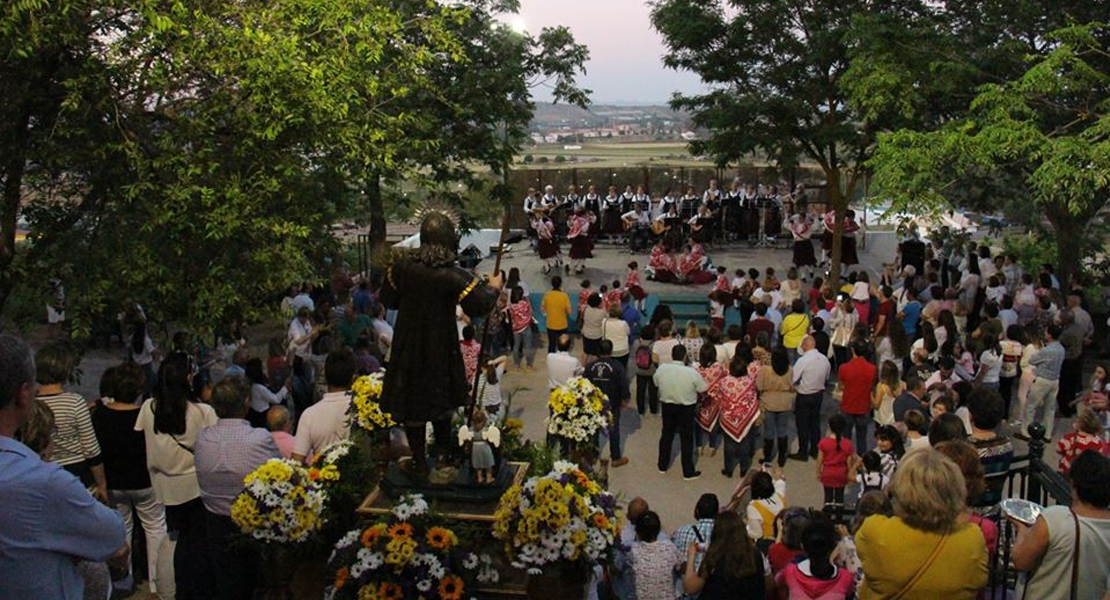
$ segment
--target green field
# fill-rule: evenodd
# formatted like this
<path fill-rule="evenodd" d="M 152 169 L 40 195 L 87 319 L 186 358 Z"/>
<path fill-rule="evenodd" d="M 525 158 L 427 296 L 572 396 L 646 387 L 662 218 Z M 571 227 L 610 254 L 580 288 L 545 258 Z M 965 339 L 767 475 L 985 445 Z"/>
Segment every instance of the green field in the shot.
<path fill-rule="evenodd" d="M 706 166 L 712 163 L 690 156 L 685 142 L 593 142 L 580 144 L 580 149 L 565 149 L 563 144 L 553 144 L 527 148 L 517 158 L 518 166 L 528 153 L 535 158 L 547 157 L 551 162 L 545 164 L 536 162 L 530 165 L 531 168 L 552 168 L 557 166 L 564 167 L 570 165 L 604 168 L 653 164 L 664 164 L 676 166 Z M 560 155 L 567 157 L 576 157 L 576 161 L 559 164 L 554 162 L 554 158 Z"/>

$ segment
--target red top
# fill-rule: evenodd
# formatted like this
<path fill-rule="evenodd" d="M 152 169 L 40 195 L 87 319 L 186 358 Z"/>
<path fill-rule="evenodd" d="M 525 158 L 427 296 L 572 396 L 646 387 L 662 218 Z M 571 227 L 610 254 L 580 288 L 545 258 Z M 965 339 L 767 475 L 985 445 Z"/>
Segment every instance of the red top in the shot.
<path fill-rule="evenodd" d="M 772 572 L 776 574 L 792 562 L 801 552 L 801 550 L 792 549 L 780 542 L 776 542 L 770 546 L 768 553 L 768 560 L 771 566 Z"/>
<path fill-rule="evenodd" d="M 838 376 L 843 388 L 843 393 L 841 401 L 841 409 L 845 414 L 854 415 L 860 415 L 867 414 L 871 409 L 871 393 L 877 377 L 877 368 L 865 359 L 857 356 L 839 368 Z"/>
<path fill-rule="evenodd" d="M 523 299 L 515 304 L 510 305 L 509 309 L 513 333 L 519 333 L 531 326 L 533 315 L 532 307 L 528 299 Z"/>
<path fill-rule="evenodd" d="M 825 436 L 818 444 L 818 449 L 822 455 L 822 462 L 819 479 L 823 486 L 834 488 L 842 488 L 847 486 L 848 480 L 848 459 L 854 454 L 854 446 L 846 437 L 842 437 L 837 448 L 837 442 L 835 438 Z"/>
<path fill-rule="evenodd" d="M 773 336 L 775 327 L 773 322 L 771 320 L 764 318 L 753 318 L 749 322 L 746 329 L 746 333 L 751 339 L 753 343 L 760 332 L 766 332 L 769 337 Z"/>
<path fill-rule="evenodd" d="M 818 312 L 822 305 L 822 298 L 820 290 L 812 286 L 808 292 L 809 303 L 811 310 L 814 313 Z"/>
<path fill-rule="evenodd" d="M 896 314 L 895 305 L 894 301 L 889 299 L 880 303 L 878 309 L 878 316 L 885 316 L 882 329 L 875 332 L 876 336 L 885 335 L 889 324 L 894 318 Z"/>

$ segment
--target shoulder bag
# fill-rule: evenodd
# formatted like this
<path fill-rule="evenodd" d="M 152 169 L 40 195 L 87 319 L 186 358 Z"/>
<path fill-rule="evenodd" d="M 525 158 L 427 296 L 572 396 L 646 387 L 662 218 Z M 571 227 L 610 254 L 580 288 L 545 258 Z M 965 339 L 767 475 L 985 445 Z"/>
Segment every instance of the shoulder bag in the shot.
<path fill-rule="evenodd" d="M 891 600 L 900 600 L 906 596 L 925 574 L 938 558 L 947 541 L 949 534 L 945 534 L 938 542 L 931 553 L 926 560 L 900 590 L 895 595 L 891 596 Z"/>

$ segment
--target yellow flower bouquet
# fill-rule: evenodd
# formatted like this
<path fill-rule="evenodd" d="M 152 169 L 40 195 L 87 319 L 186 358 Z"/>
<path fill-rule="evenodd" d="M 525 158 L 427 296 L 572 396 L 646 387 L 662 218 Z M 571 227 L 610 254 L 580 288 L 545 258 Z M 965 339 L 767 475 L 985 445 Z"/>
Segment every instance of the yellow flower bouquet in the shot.
<path fill-rule="evenodd" d="M 401 599 L 418 598 L 453 600 L 473 597 L 475 582 L 492 582 L 499 578 L 489 558 L 462 547 L 456 533 L 430 515 L 428 505 L 421 495 L 403 495 L 387 517 L 367 527 L 352 530 L 339 540 L 329 561 L 329 570 L 334 573 L 334 580 L 327 593 L 329 600 Z"/>
<path fill-rule="evenodd" d="M 547 420 L 547 433 L 572 441 L 577 444 L 597 445 L 597 437 L 600 432 L 608 429 L 612 420 L 612 415 L 608 398 L 600 389 L 583 377 L 573 377 L 564 384 L 552 390 L 549 396 L 549 416 Z"/>
<path fill-rule="evenodd" d="M 360 428 L 371 433 L 385 431 L 396 425 L 391 415 L 383 410 L 380 404 L 380 400 L 384 385 L 384 377 L 382 373 L 375 373 L 370 375 L 359 377 L 353 384 L 351 389 L 353 396 L 349 411 L 352 415 L 354 422 Z"/>
<path fill-rule="evenodd" d="M 546 566 L 571 563 L 588 564 L 611 559 L 619 536 L 621 514 L 614 495 L 604 490 L 585 473 L 569 462 L 559 460 L 551 472 L 541 477 L 532 477 L 523 484 L 511 487 L 502 497 L 495 515 L 494 537 L 504 543 L 506 554 L 513 566 L 527 570 L 531 574 L 540 574 Z"/>
<path fill-rule="evenodd" d="M 322 513 L 327 499 L 321 483 L 327 478 L 338 478 L 338 470 L 326 467 L 312 475 L 309 469 L 295 461 L 284 459 L 271 459 L 243 479 L 245 487 L 231 507 L 231 518 L 241 531 L 253 539 L 266 543 L 303 543 L 324 524 Z"/>

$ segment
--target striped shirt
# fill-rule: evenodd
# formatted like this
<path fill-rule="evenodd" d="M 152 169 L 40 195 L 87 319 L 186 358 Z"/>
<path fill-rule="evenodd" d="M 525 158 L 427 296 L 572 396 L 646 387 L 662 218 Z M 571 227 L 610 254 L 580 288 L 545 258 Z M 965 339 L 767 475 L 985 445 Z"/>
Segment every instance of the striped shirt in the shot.
<path fill-rule="evenodd" d="M 980 500 L 979 506 L 988 506 L 998 503 L 1002 498 L 1003 489 L 1014 455 L 1013 443 L 1006 436 L 997 435 L 986 439 L 969 437 L 968 441 L 974 446 L 979 456 L 983 469 L 987 487 Z"/>
<path fill-rule="evenodd" d="M 38 400 L 46 404 L 53 412 L 55 423 L 55 431 L 52 438 L 54 448 L 52 461 L 62 466 L 75 465 L 87 460 L 91 462 L 100 457 L 101 452 L 92 422 L 88 405 L 83 397 L 74 393 L 62 392 L 57 394 L 43 395 L 38 396 Z"/>

